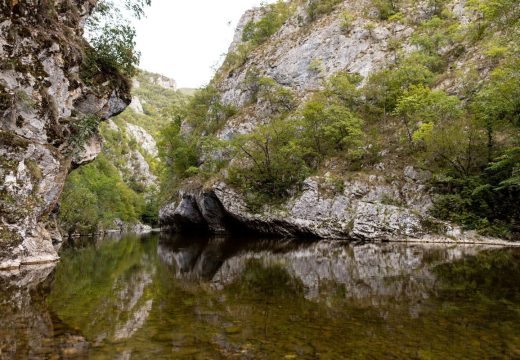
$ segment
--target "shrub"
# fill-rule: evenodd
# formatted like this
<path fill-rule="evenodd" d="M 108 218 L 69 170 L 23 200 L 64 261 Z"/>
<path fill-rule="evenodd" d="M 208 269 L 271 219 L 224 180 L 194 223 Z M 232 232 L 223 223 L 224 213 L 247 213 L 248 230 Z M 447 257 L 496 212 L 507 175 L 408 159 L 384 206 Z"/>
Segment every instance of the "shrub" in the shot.
<path fill-rule="evenodd" d="M 343 12 L 341 15 L 341 21 L 340 25 L 341 29 L 344 33 L 348 33 L 350 30 L 353 23 L 355 19 L 351 14 L 347 12 Z"/>
<path fill-rule="evenodd" d="M 307 13 L 311 21 L 314 21 L 323 16 L 332 12 L 336 6 L 342 2 L 342 0 L 311 0 L 307 8 Z"/>
<path fill-rule="evenodd" d="M 264 14 L 261 19 L 256 22 L 252 20 L 245 25 L 242 35 L 242 41 L 251 43 L 256 46 L 265 42 L 280 29 L 290 15 L 291 9 L 289 4 L 283 1 L 279 1 L 276 3 L 267 5 L 263 5 Z"/>
<path fill-rule="evenodd" d="M 69 152 L 74 155 L 76 155 L 82 152 L 87 141 L 91 139 L 94 135 L 98 133 L 98 129 L 100 122 L 100 118 L 94 115 L 88 115 L 81 119 L 75 121 L 72 125 L 72 135 L 69 140 Z"/>
<path fill-rule="evenodd" d="M 378 11 L 378 15 L 380 20 L 386 20 L 388 19 L 398 11 L 397 7 L 396 0 L 374 0 L 373 3 L 377 9 Z"/>
<path fill-rule="evenodd" d="M 287 113 L 295 109 L 296 104 L 295 101 L 294 96 L 291 90 L 278 84 L 275 80 L 267 77 L 263 77 L 258 80 L 258 92 L 257 96 L 258 100 L 268 102 L 271 112 L 280 114 L 281 113 Z"/>
<path fill-rule="evenodd" d="M 236 112 L 236 110 L 233 106 L 224 104 L 221 101 L 219 91 L 214 87 L 210 85 L 197 91 L 181 111 L 187 122 L 194 127 L 196 132 L 200 134 L 206 134 L 213 133 L 219 129 L 225 122 L 229 118 L 233 116 Z"/>

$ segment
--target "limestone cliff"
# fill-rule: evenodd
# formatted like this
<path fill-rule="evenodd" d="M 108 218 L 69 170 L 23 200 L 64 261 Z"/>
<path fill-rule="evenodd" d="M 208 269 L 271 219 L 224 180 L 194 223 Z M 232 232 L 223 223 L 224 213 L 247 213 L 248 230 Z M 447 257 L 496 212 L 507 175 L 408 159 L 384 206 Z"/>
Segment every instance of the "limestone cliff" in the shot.
<path fill-rule="evenodd" d="M 95 5 L 95 1 L 79 0 L 73 2 L 64 0 L 46 1 L 4 1 L 0 3 L 0 240 L 0 267 L 16 267 L 23 264 L 51 261 L 57 259 L 52 237 L 59 241 L 59 234 L 54 228 L 51 214 L 58 201 L 67 175 L 70 169 L 93 159 L 100 150 L 97 138 L 85 135 L 84 128 L 85 121 L 92 123 L 91 119 L 106 119 L 122 111 L 130 103 L 129 84 L 114 70 L 91 71 L 86 64 L 91 50 L 82 36 L 85 21 Z M 79 140 L 85 142 L 78 147 Z"/>
<path fill-rule="evenodd" d="M 369 140 L 365 149 L 377 149 L 374 163 L 354 171 L 345 171 L 338 159 L 327 160 L 314 175 L 303 182 L 303 186 L 282 204 L 266 205 L 259 211 L 250 209 L 243 193 L 228 184 L 226 169 L 202 184 L 187 180 L 180 188 L 177 197 L 161 209 L 160 217 L 162 224 L 178 231 L 204 229 L 216 233 L 226 233 L 238 230 L 272 235 L 371 240 L 399 240 L 410 239 L 488 241 L 473 234 L 462 234 L 457 227 L 432 219 L 428 214 L 432 201 L 428 183 L 432 174 L 426 169 L 421 170 L 395 153 L 399 144 L 380 147 Z M 250 23 L 262 18 L 265 7 L 248 11 L 239 23 L 234 40 L 230 47 L 228 59 L 218 72 L 212 84 L 218 89 L 223 103 L 238 110 L 216 131 L 216 137 L 225 141 L 242 134 L 247 134 L 276 117 L 264 100 L 257 97 L 258 88 L 251 85 L 251 76 L 273 79 L 278 87 L 294 94 L 297 109 L 317 91 L 323 89 L 325 81 L 338 72 L 358 74 L 364 79 L 360 86 L 370 75 L 395 63 L 396 58 L 418 49 L 411 40 L 423 20 L 430 19 L 438 9 L 429 1 L 400 1 L 398 15 L 392 19 L 384 18 L 374 1 L 340 1 L 328 12 L 314 19 L 310 18 L 309 1 L 290 1 L 291 13 L 277 32 L 251 50 L 244 41 L 244 33 Z M 435 86 L 463 98 L 463 74 L 482 58 L 481 50 L 469 47 L 459 53 Z M 465 7 L 465 1 L 443 1 L 444 10 L 459 24 L 467 24 L 475 14 Z M 480 62 L 477 82 L 490 72 L 485 62 Z M 453 43 L 446 46 L 440 51 L 448 57 L 459 48 Z M 383 122 L 381 126 L 390 134 L 395 133 L 398 125 Z"/>

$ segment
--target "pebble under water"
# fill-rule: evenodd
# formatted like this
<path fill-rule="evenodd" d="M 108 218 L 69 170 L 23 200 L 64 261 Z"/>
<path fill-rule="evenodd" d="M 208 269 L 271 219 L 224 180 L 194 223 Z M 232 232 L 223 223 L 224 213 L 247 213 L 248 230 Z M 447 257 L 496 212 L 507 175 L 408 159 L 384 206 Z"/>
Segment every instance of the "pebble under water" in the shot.
<path fill-rule="evenodd" d="M 238 238 L 208 238 L 178 235 L 150 234 L 78 240 L 63 251 L 59 264 L 24 267 L 19 270 L 0 273 L 0 359 L 48 359 L 71 358 L 113 359 L 457 359 L 520 359 L 520 249 L 430 244 L 315 242 Z"/>

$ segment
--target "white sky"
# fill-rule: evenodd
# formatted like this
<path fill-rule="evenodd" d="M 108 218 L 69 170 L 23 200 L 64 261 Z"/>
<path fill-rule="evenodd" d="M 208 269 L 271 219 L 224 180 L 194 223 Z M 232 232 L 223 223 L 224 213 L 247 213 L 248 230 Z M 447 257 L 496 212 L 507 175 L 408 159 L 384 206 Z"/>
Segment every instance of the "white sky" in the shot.
<path fill-rule="evenodd" d="M 198 88 L 208 83 L 215 71 L 211 69 L 219 62 L 221 55 L 226 53 L 233 38 L 235 28 L 240 18 L 245 11 L 255 6 L 259 6 L 261 2 L 274 2 L 257 0 L 152 0 L 152 6 L 146 10 L 146 18 L 135 23 L 137 34 L 137 47 L 141 54 L 141 62 L 139 67 L 146 70 L 163 74 L 176 80 L 179 87 Z"/>

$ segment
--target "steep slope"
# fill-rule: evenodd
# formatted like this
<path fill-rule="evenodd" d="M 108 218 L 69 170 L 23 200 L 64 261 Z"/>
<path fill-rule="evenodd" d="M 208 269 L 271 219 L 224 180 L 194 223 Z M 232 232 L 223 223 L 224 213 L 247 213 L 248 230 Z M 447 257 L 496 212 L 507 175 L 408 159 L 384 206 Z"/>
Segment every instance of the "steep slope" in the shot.
<path fill-rule="evenodd" d="M 58 258 L 52 244 L 52 236 L 59 240 L 51 215 L 58 201 L 67 175 L 71 167 L 92 159 L 99 150 L 97 139 L 90 136 L 92 127 L 97 126 L 99 119 L 106 119 L 120 112 L 130 103 L 129 86 L 117 73 L 107 68 L 94 74 L 85 67 L 89 55 L 88 46 L 82 36 L 84 23 L 95 3 L 91 1 L 4 1 L 0 3 L 0 230 L 0 268 L 53 260 Z"/>
<path fill-rule="evenodd" d="M 175 81 L 159 75 L 142 71 L 133 79 L 132 102 L 124 112 L 100 126 L 100 139 L 103 145 L 102 153 L 90 164 L 73 171 L 67 180 L 60 205 L 59 219 L 62 230 L 65 234 L 79 233 L 83 234 L 107 230 L 128 230 L 141 231 L 157 224 L 160 165 L 157 143 L 159 130 L 171 121 L 169 108 L 184 101 L 184 96 L 176 91 Z M 82 201 L 83 207 L 76 206 L 78 201 Z"/>
<path fill-rule="evenodd" d="M 519 143 L 518 128 L 515 124 L 518 102 L 514 96 L 519 90 L 515 58 L 518 50 L 513 41 L 518 28 L 518 4 L 506 0 L 489 6 L 483 1 L 334 1 L 315 0 L 282 2 L 249 11 L 243 16 L 226 60 L 209 87 L 198 94 L 185 111 L 184 121 L 174 143 L 198 155 L 188 163 L 173 147 L 167 148 L 172 158 L 172 182 L 176 190 L 170 201 L 161 211 L 161 223 L 176 230 L 205 229 L 212 232 L 250 231 L 274 235 L 373 240 L 431 239 L 436 240 L 491 241 L 484 237 L 435 218 L 431 214 L 468 224 L 465 228 L 482 230 L 481 234 L 489 234 L 502 226 L 510 237 L 518 223 L 518 210 L 500 217 L 497 203 L 514 204 L 519 199 L 513 153 Z M 439 206 L 435 186 L 445 189 L 476 188 L 481 185 L 496 189 L 496 198 L 465 199 L 458 193 L 446 195 Z M 487 166 L 501 156 L 507 158 L 504 172 L 493 181 L 480 175 Z M 511 88 L 506 90 L 494 85 L 501 76 L 510 80 Z M 511 101 L 510 109 L 498 102 L 501 97 Z M 469 213 L 469 208 L 483 211 L 480 218 Z M 491 103 L 502 111 L 490 113 Z M 476 185 L 468 185 L 469 177 Z"/>

